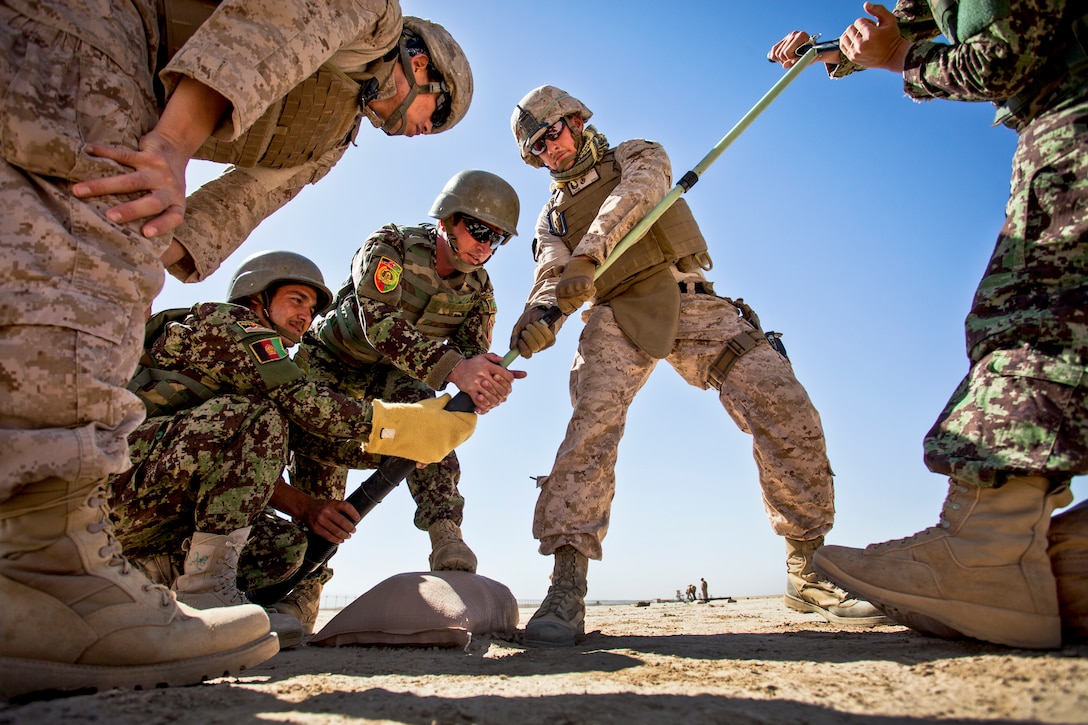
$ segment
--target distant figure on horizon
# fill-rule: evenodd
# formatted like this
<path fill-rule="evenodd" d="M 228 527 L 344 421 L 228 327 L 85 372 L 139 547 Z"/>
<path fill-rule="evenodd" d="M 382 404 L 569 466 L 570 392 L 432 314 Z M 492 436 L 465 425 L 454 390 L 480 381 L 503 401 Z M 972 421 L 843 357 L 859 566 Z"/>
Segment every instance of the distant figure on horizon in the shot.
<path fill-rule="evenodd" d="M 702 601 L 707 602 L 709 601 L 708 592 L 708 584 L 704 577 L 700 579 L 701 585 L 701 591 Z"/>

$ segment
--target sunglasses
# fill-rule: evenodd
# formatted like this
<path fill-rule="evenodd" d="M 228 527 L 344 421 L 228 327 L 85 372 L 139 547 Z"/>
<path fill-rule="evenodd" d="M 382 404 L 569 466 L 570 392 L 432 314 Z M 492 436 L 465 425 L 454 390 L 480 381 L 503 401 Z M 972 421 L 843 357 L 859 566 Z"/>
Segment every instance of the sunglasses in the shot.
<path fill-rule="evenodd" d="M 493 251 L 510 239 L 510 235 L 504 232 L 494 230 L 482 222 L 466 215 L 461 215 L 461 220 L 464 226 L 469 233 L 477 242 L 488 245 L 491 250 Z"/>
<path fill-rule="evenodd" d="M 545 152 L 547 148 L 546 141 L 556 141 L 562 135 L 563 131 L 567 126 L 566 118 L 561 118 L 546 129 L 544 133 L 530 148 L 531 153 L 535 156 L 539 156 Z"/>

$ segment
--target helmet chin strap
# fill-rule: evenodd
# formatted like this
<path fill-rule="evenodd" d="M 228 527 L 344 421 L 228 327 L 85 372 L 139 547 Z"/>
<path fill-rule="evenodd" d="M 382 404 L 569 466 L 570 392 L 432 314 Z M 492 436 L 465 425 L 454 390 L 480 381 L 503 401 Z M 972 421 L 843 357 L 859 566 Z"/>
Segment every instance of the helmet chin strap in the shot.
<path fill-rule="evenodd" d="M 449 246 L 452 253 L 452 266 L 458 271 L 465 274 L 473 272 L 481 268 L 484 265 L 474 265 L 463 260 L 456 245 L 456 238 L 450 229 L 445 228 L 444 238 Z"/>
<path fill-rule="evenodd" d="M 423 84 L 417 83 L 411 61 L 411 56 L 405 43 L 401 42 L 399 51 L 401 68 L 409 85 L 410 89 L 405 98 L 380 127 L 382 131 L 391 136 L 403 134 L 407 125 L 406 112 L 419 94 L 442 93 L 444 88 L 442 83 L 430 82 Z"/>
<path fill-rule="evenodd" d="M 256 313 L 263 323 L 271 328 L 281 336 L 286 338 L 296 345 L 301 342 L 301 337 L 292 330 L 278 324 L 271 318 L 270 313 L 271 299 L 266 289 L 259 294 L 258 299 L 260 304 L 260 308 Z"/>

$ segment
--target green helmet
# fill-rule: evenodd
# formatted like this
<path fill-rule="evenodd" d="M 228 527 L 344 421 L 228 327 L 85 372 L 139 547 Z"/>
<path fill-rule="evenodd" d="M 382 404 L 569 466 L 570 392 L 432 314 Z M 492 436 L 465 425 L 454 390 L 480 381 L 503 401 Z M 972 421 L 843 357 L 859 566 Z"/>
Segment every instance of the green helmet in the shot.
<path fill-rule="evenodd" d="M 530 152 L 531 147 L 549 127 L 561 118 L 571 115 L 579 115 L 583 121 L 588 121 L 592 116 L 590 109 L 577 99 L 555 86 L 543 85 L 527 93 L 516 106 L 511 118 L 511 128 L 522 158 L 527 164 L 539 168 L 544 164 Z"/>
<path fill-rule="evenodd" d="M 493 173 L 481 170 L 470 169 L 459 172 L 448 181 L 433 203 L 428 216 L 438 219 L 446 219 L 458 212 L 477 219 L 501 230 L 510 236 L 518 234 L 516 228 L 520 211 L 520 203 L 516 192 L 508 182 Z"/>
<path fill-rule="evenodd" d="M 403 70 L 411 89 L 406 98 L 381 126 L 382 130 L 391 135 L 398 135 L 403 132 L 405 114 L 418 94 L 439 93 L 438 105 L 432 117 L 432 134 L 440 133 L 454 127 L 466 114 L 473 96 L 473 76 L 467 59 L 461 47 L 444 27 L 431 21 L 411 16 L 404 16 L 402 32 L 397 50 Z M 425 53 L 430 61 L 429 74 L 441 78 L 422 85 L 417 83 L 411 68 L 411 57 L 418 53 Z"/>
<path fill-rule="evenodd" d="M 319 268 L 308 258 L 296 253 L 287 251 L 264 251 L 253 254 L 244 260 L 233 275 L 228 292 L 228 302 L 245 305 L 250 296 L 260 296 L 268 291 L 271 286 L 291 283 L 302 284 L 312 287 L 318 295 L 315 315 L 324 311 L 332 304 L 333 296 L 324 283 L 323 276 Z"/>

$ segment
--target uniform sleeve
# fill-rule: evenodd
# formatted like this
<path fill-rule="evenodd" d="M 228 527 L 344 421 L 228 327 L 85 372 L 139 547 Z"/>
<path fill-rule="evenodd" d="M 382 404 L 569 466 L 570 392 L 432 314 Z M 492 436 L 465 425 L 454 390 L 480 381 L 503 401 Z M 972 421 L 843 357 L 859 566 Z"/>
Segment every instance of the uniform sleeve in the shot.
<path fill-rule="evenodd" d="M 299 3 L 295 0 L 224 0 L 209 19 L 199 27 L 163 70 L 161 77 L 169 96 L 183 76 L 191 77 L 221 93 L 233 104 L 230 116 L 222 121 L 215 135 L 224 140 L 233 140 L 251 126 L 270 104 L 312 74 L 342 47 L 355 47 L 368 36 L 386 38 L 394 27 L 399 31 L 402 21 L 399 3 L 394 0 L 330 0 L 326 2 Z"/>
<path fill-rule="evenodd" d="M 1057 31 L 1060 27 L 1064 0 L 1010 0 L 1008 14 L 996 18 L 978 32 L 954 45 L 929 41 L 916 42 L 909 50 L 903 74 L 905 91 L 910 97 L 921 100 L 936 98 L 963 101 L 1002 101 L 1015 95 L 1030 83 L 1049 60 L 1048 54 L 1056 47 Z"/>
<path fill-rule="evenodd" d="M 551 204 L 546 204 L 538 217 L 535 230 L 536 235 L 532 247 L 535 262 L 534 281 L 526 302 L 527 307 L 550 307 L 556 304 L 555 288 L 563 268 L 572 256 L 570 251 L 560 237 L 550 233 L 546 214 Z"/>
<path fill-rule="evenodd" d="M 384 228 L 370 238 L 357 253 L 352 263 L 352 276 L 358 302 L 360 322 L 369 343 L 399 369 L 436 390 L 443 388 L 448 375 L 464 356 L 445 342 L 433 340 L 417 330 L 413 321 L 400 306 L 403 253 L 396 228 L 390 226 Z"/>
<path fill-rule="evenodd" d="M 573 251 L 576 256 L 584 255 L 593 259 L 600 265 L 618 243 L 668 192 L 671 186 L 671 164 L 665 151 L 661 145 L 651 141 L 634 140 L 622 143 L 616 148 L 615 158 L 622 171 L 619 182 L 602 204 L 595 219 L 591 223 L 586 234 Z"/>
<path fill-rule="evenodd" d="M 307 184 L 316 183 L 341 159 L 347 148 L 347 144 L 327 152 L 319 158 L 299 166 L 281 169 L 264 167 L 232 168 L 222 175 L 205 184 L 188 196 L 183 224 L 174 231 L 174 238 L 187 251 L 187 257 L 169 268 L 170 273 L 183 282 L 199 282 L 211 275 L 249 236 L 258 225 L 294 198 Z"/>
<path fill-rule="evenodd" d="M 369 402 L 348 397 L 320 384 L 303 378 L 291 384 L 274 389 L 269 396 L 280 408 L 288 419 L 300 429 L 323 439 L 365 439 L 371 432 L 372 408 Z"/>

